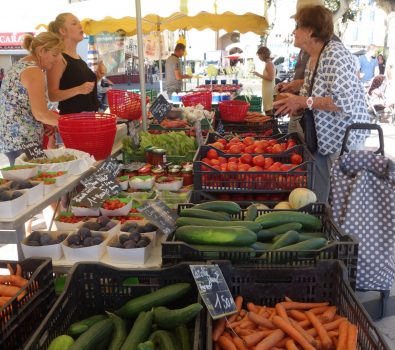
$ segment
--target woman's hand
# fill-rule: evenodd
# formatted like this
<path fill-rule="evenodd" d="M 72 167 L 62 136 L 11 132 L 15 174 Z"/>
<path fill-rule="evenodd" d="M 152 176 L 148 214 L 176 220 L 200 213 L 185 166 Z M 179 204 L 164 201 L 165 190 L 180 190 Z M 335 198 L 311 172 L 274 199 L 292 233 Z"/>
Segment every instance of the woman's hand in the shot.
<path fill-rule="evenodd" d="M 99 80 L 105 76 L 107 72 L 106 68 L 102 61 L 100 61 L 97 68 L 96 75 L 98 80 Z"/>
<path fill-rule="evenodd" d="M 307 97 L 294 95 L 289 93 L 284 93 L 281 95 L 286 95 L 286 97 L 278 101 L 274 102 L 273 107 L 275 110 L 275 115 L 287 115 L 291 116 L 296 114 L 299 110 L 305 108 L 306 104 Z"/>
<path fill-rule="evenodd" d="M 85 95 L 91 93 L 94 88 L 95 84 L 95 82 L 86 82 L 79 86 L 79 93 Z"/>
<path fill-rule="evenodd" d="M 261 74 L 259 72 L 255 71 L 252 73 L 256 76 L 261 77 Z"/>

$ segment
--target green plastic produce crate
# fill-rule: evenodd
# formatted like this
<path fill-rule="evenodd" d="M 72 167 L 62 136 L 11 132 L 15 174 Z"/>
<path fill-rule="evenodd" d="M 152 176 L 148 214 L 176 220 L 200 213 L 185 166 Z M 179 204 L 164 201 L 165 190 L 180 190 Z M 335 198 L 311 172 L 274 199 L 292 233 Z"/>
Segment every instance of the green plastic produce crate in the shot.
<path fill-rule="evenodd" d="M 113 312 L 132 298 L 147 294 L 160 288 L 174 283 L 185 282 L 191 283 L 191 292 L 178 301 L 167 307 L 172 308 L 183 307 L 200 300 L 188 263 L 172 267 L 160 269 L 118 269 L 99 263 L 79 263 L 73 267 L 68 277 L 64 291 L 31 338 L 24 350 L 45 350 L 53 339 L 58 336 L 66 333 L 71 324 L 87 317 L 108 311 Z M 201 321 L 201 317 L 205 318 L 203 310 L 195 321 L 188 324 L 193 344 L 192 350 L 203 350 L 205 345 L 202 335 L 204 331 Z"/>

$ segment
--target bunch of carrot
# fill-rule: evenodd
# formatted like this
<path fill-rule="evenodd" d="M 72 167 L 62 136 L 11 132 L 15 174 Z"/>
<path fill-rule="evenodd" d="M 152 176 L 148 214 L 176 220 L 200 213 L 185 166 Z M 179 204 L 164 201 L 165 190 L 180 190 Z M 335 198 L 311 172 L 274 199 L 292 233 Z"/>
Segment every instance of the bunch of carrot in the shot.
<path fill-rule="evenodd" d="M 188 122 L 185 120 L 170 120 L 166 118 L 159 124 L 164 128 L 183 128 L 188 127 Z"/>
<path fill-rule="evenodd" d="M 21 265 L 17 264 L 15 271 L 9 263 L 7 267 L 9 271 L 9 275 L 0 275 L 0 308 L 10 301 L 20 290 L 28 284 L 28 280 L 22 277 L 22 270 Z M 22 293 L 18 297 L 18 301 L 25 295 Z"/>
<path fill-rule="evenodd" d="M 357 350 L 357 326 L 351 323 L 344 317 L 338 315 L 335 306 L 330 306 L 328 302 L 320 303 L 309 303 L 295 302 L 288 298 L 284 302 L 278 303 L 273 307 L 260 306 L 250 302 L 246 304 L 246 309 L 242 309 L 243 299 L 240 295 L 235 300 L 238 312 L 232 316 L 215 321 L 213 332 L 214 350 L 278 350 L 282 349 L 291 350 Z"/>
<path fill-rule="evenodd" d="M 268 116 L 262 114 L 258 112 L 247 112 L 247 114 L 244 120 L 246 122 L 257 123 L 261 123 L 265 122 L 271 118 L 272 117 Z"/>

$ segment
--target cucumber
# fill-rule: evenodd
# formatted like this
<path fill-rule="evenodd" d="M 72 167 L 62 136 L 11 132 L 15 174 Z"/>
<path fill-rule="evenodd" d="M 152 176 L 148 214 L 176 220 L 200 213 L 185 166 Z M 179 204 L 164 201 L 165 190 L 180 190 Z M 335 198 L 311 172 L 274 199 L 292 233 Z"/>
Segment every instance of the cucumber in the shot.
<path fill-rule="evenodd" d="M 191 343 L 190 338 L 189 331 L 185 324 L 182 324 L 175 328 L 174 333 L 175 336 L 178 340 L 181 346 L 181 349 L 184 350 L 191 350 Z"/>
<path fill-rule="evenodd" d="M 296 222 L 302 224 L 302 228 L 305 229 L 319 230 L 323 227 L 320 219 L 312 215 L 302 212 L 281 210 L 264 214 L 258 217 L 255 221 L 261 224 L 261 227 L 264 229 L 269 228 L 283 224 Z"/>
<path fill-rule="evenodd" d="M 250 246 L 257 240 L 256 234 L 252 231 L 244 227 L 217 227 L 195 226 L 184 226 L 178 228 L 175 233 L 175 239 L 181 241 L 191 244 L 223 245 L 236 246 Z"/>
<path fill-rule="evenodd" d="M 120 350 L 127 336 L 126 325 L 124 320 L 116 315 L 111 313 L 107 313 L 109 314 L 109 318 L 113 321 L 114 325 L 114 330 L 111 342 L 108 348 L 108 350 Z"/>
<path fill-rule="evenodd" d="M 191 287 L 190 283 L 177 283 L 159 289 L 149 294 L 132 299 L 115 312 L 119 316 L 123 318 L 134 318 L 142 311 L 148 311 L 153 307 L 166 305 L 181 298 L 188 293 Z"/>
<path fill-rule="evenodd" d="M 283 247 L 296 243 L 299 241 L 299 235 L 297 231 L 291 230 L 282 235 L 279 239 L 274 242 L 271 248 L 272 250 L 276 250 Z"/>
<path fill-rule="evenodd" d="M 155 346 L 153 342 L 149 340 L 143 343 L 141 343 L 137 346 L 137 350 L 155 350 Z"/>
<path fill-rule="evenodd" d="M 92 350 L 98 348 L 100 344 L 106 341 L 110 338 L 114 328 L 114 324 L 112 320 L 107 318 L 107 319 L 98 322 L 93 325 L 86 331 L 81 335 L 76 340 L 68 350 Z"/>
<path fill-rule="evenodd" d="M 103 315 L 95 315 L 77 322 L 70 325 L 68 332 L 68 334 L 72 336 L 73 337 L 77 337 L 86 331 L 97 322 L 107 319 L 107 316 Z"/>
<path fill-rule="evenodd" d="M 308 240 L 294 244 L 283 247 L 277 250 L 282 251 L 298 251 L 313 250 L 317 250 L 323 247 L 327 244 L 327 240 L 324 238 L 313 238 Z"/>
<path fill-rule="evenodd" d="M 250 247 L 257 251 L 265 251 L 272 250 L 272 243 L 268 243 L 256 242 Z"/>
<path fill-rule="evenodd" d="M 313 238 L 326 238 L 324 234 L 320 232 L 321 233 L 315 233 L 311 234 L 307 233 L 300 233 L 299 236 L 299 242 L 300 242 L 312 239 Z"/>
<path fill-rule="evenodd" d="M 299 231 L 302 227 L 303 226 L 299 223 L 294 222 L 296 223 L 290 223 L 284 224 L 261 230 L 257 232 L 257 237 L 258 241 L 268 241 L 272 240 L 275 236 L 285 233 L 291 230 Z"/>
<path fill-rule="evenodd" d="M 161 329 L 170 330 L 174 329 L 182 324 L 185 324 L 189 322 L 197 316 L 204 307 L 198 303 L 194 303 L 184 308 L 171 310 L 166 307 L 158 307 L 154 309 L 154 321 Z"/>
<path fill-rule="evenodd" d="M 253 204 L 248 207 L 247 208 L 245 214 L 244 220 L 249 221 L 253 221 L 257 218 L 258 212 L 257 206 L 254 204 Z"/>
<path fill-rule="evenodd" d="M 189 209 L 184 209 L 178 214 L 182 217 L 188 217 L 199 218 L 222 221 L 230 221 L 230 215 L 227 213 L 219 212 L 215 212 L 207 210 L 202 209 L 188 208 Z"/>
<path fill-rule="evenodd" d="M 149 340 L 151 340 L 154 344 L 156 349 L 165 350 L 174 350 L 176 349 L 176 345 L 173 341 L 172 336 L 169 332 L 162 330 L 157 330 L 150 335 Z"/>
<path fill-rule="evenodd" d="M 145 342 L 148 338 L 151 332 L 152 323 L 153 319 L 153 312 L 151 311 L 146 312 L 142 311 L 139 314 L 133 325 L 133 326 L 121 348 L 121 350 L 137 350 L 138 344 Z"/>
<path fill-rule="evenodd" d="M 194 218 L 180 217 L 176 219 L 176 224 L 178 227 L 187 226 L 205 226 L 212 227 L 216 226 L 227 227 L 233 227 L 238 226 L 247 228 L 252 231 L 257 232 L 261 229 L 261 225 L 259 223 L 251 221 L 223 221 L 204 219 Z"/>
<path fill-rule="evenodd" d="M 209 210 L 217 212 L 217 211 L 224 212 L 231 214 L 238 214 L 241 210 L 241 208 L 237 203 L 229 201 L 208 201 L 210 202 L 206 202 L 198 204 L 193 207 L 195 209 L 200 209 Z"/>
<path fill-rule="evenodd" d="M 74 342 L 74 340 L 71 336 L 65 335 L 61 335 L 52 340 L 48 348 L 48 350 L 68 350 Z"/>

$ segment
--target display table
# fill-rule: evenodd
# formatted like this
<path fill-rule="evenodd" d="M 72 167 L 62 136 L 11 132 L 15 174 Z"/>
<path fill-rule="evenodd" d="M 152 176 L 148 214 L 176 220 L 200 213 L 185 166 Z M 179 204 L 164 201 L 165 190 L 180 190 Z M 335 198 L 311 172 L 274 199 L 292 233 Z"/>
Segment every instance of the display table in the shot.
<path fill-rule="evenodd" d="M 102 163 L 102 161 L 98 161 L 89 169 L 77 176 L 70 176 L 62 187 L 56 188 L 51 192 L 45 195 L 43 199 L 37 204 L 29 206 L 17 216 L 11 219 L 1 219 L 0 224 L 0 244 L 17 244 L 18 260 L 23 259 L 23 254 L 20 243 L 24 239 L 26 234 L 25 229 L 25 223 L 51 204 L 57 201 L 65 194 L 73 190 L 80 182 L 83 179 L 95 172 L 97 167 Z M 122 139 L 126 134 L 126 125 L 117 125 L 117 133 L 114 141 L 114 145 L 112 150 L 111 155 L 117 155 L 122 150 Z"/>

